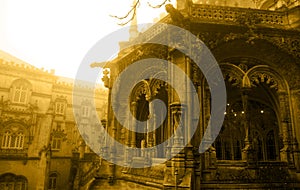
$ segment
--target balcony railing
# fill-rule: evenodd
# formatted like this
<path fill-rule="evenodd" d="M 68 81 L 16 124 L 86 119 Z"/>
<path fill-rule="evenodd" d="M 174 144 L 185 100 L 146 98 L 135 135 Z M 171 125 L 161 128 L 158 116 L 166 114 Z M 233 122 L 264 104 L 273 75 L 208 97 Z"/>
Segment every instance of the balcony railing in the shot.
<path fill-rule="evenodd" d="M 200 22 L 207 21 L 223 23 L 222 22 L 230 23 L 234 23 L 241 17 L 246 17 L 244 16 L 250 17 L 245 19 L 258 19 L 260 20 L 260 24 L 269 25 L 279 25 L 283 26 L 288 24 L 287 15 L 286 17 L 286 12 L 280 11 L 274 11 L 254 9 L 239 8 L 231 7 L 216 6 L 212 5 L 206 5 L 196 4 L 191 7 L 190 12 L 191 17 L 193 22 Z"/>

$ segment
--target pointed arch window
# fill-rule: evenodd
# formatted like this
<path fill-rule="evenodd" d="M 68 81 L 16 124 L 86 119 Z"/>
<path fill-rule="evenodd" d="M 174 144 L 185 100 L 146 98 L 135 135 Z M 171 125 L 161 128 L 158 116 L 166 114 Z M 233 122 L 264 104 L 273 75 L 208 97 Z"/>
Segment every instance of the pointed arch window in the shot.
<path fill-rule="evenodd" d="M 11 99 L 13 103 L 24 104 L 26 104 L 28 102 L 30 95 L 31 88 L 32 88 L 30 83 L 26 80 L 22 79 L 17 79 L 17 80 L 13 82 L 11 90 L 12 90 L 12 94 Z"/>
<path fill-rule="evenodd" d="M 24 144 L 24 140 L 25 136 L 23 132 L 12 133 L 11 131 L 7 130 L 3 135 L 2 140 L 2 144 L 1 148 L 4 149 L 23 149 Z"/>

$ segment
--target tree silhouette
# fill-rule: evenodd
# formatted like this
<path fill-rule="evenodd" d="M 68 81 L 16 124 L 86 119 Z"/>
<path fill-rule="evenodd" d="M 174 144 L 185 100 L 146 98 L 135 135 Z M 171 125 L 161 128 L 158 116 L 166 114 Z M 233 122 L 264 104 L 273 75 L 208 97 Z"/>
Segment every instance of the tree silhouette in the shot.
<path fill-rule="evenodd" d="M 141 3 L 141 0 L 134 0 L 133 5 L 132 5 L 130 10 L 123 16 L 109 15 L 112 17 L 117 19 L 121 21 L 121 22 L 117 24 L 123 26 L 127 24 L 131 21 L 136 17 L 136 13 L 138 8 Z M 154 5 L 148 1 L 147 3 L 149 7 L 154 8 L 160 8 L 168 2 L 170 2 L 170 0 L 162 0 L 164 1 L 159 4 Z"/>

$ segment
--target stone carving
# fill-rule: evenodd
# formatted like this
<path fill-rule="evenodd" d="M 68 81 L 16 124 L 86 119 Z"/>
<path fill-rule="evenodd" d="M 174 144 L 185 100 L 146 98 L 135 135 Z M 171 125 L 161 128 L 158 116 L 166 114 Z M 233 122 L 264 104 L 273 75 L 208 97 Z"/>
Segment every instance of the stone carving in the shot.
<path fill-rule="evenodd" d="M 261 83 L 266 82 L 270 87 L 271 88 L 275 88 L 273 89 L 278 90 L 278 84 L 276 80 L 274 80 L 274 78 L 268 74 L 266 73 L 258 72 L 254 74 L 255 75 L 250 76 L 250 80 L 253 86 L 257 86 L 255 85 Z"/>
<path fill-rule="evenodd" d="M 164 82 L 165 81 L 154 79 L 152 79 L 150 83 L 152 84 L 150 85 L 151 87 L 152 96 L 154 97 L 157 93 L 158 95 L 159 90 L 164 86 L 167 84 Z"/>
<path fill-rule="evenodd" d="M 290 178 L 287 167 L 280 166 L 275 166 L 271 164 L 267 164 L 267 165 L 262 166 L 258 168 L 256 180 L 264 182 L 272 181 L 281 182 L 286 182 L 290 180 Z"/>
<path fill-rule="evenodd" d="M 182 24 L 183 20 L 184 22 L 184 17 L 181 13 L 181 12 L 174 8 L 173 5 L 169 4 L 168 3 L 165 7 L 167 12 L 171 15 L 171 17 L 172 21 L 176 24 Z"/>
<path fill-rule="evenodd" d="M 225 43 L 236 40 L 241 39 L 245 39 L 245 42 L 253 45 L 255 42 L 255 40 L 265 40 L 292 56 L 297 60 L 299 60 L 300 56 L 300 40 L 296 37 L 287 37 L 281 36 L 279 37 L 275 35 L 271 36 L 267 34 L 260 33 L 256 31 L 255 25 L 251 25 L 250 26 L 251 22 L 243 21 L 239 21 L 241 22 L 245 22 L 248 26 L 247 27 L 249 28 L 247 32 L 243 33 L 232 33 L 234 32 L 226 33 L 221 33 L 217 32 L 213 33 L 207 32 L 201 32 L 197 34 L 197 37 L 203 41 L 204 41 L 207 46 L 212 50 L 213 50 L 223 43 Z"/>
<path fill-rule="evenodd" d="M 254 173 L 251 173 L 249 170 L 245 169 L 232 169 L 218 168 L 216 172 L 215 179 L 218 181 L 236 181 L 249 182 L 253 181 L 255 177 L 254 178 Z"/>
<path fill-rule="evenodd" d="M 299 60 L 300 58 L 300 40 L 299 38 L 283 37 L 275 37 L 263 36 L 263 40 L 264 39 L 270 42 L 278 47 L 283 50 L 287 52 L 295 58 Z"/>
<path fill-rule="evenodd" d="M 110 79 L 108 75 L 111 73 L 106 69 L 103 71 L 103 76 L 102 81 L 104 82 L 104 86 L 108 88 L 109 88 L 109 79 Z"/>

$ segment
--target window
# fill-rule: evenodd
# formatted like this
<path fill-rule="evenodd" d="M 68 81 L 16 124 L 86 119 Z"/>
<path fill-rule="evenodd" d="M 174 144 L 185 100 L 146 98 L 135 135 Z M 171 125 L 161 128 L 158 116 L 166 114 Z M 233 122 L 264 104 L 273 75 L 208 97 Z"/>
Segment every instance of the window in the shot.
<path fill-rule="evenodd" d="M 15 87 L 14 89 L 13 98 L 13 102 L 16 103 L 24 103 L 22 104 L 26 103 L 27 99 L 28 90 L 27 88 L 23 86 L 18 86 L 20 87 Z"/>
<path fill-rule="evenodd" d="M 23 149 L 24 143 L 24 137 L 25 137 L 23 133 L 22 132 L 12 133 L 10 131 L 6 131 L 3 136 L 2 141 L 2 149 Z"/>
<path fill-rule="evenodd" d="M 11 88 L 12 91 L 10 92 L 12 93 L 11 100 L 13 103 L 23 104 L 26 104 L 28 101 L 31 89 L 31 83 L 24 79 L 18 79 L 14 81 Z"/>
<path fill-rule="evenodd" d="M 61 148 L 62 139 L 58 137 L 53 137 L 52 142 L 52 147 L 51 145 L 52 150 L 60 150 Z"/>
<path fill-rule="evenodd" d="M 27 190 L 28 188 L 27 183 L 28 183 L 26 178 L 23 176 L 17 176 L 13 174 L 9 173 L 7 173 L 0 176 L 0 189 L 7 190 Z"/>
<path fill-rule="evenodd" d="M 82 106 L 82 116 L 85 117 L 89 117 L 89 107 L 87 106 Z"/>
<path fill-rule="evenodd" d="M 55 112 L 57 114 L 64 114 L 65 110 L 65 103 L 63 102 L 58 102 L 56 103 Z"/>
<path fill-rule="evenodd" d="M 54 173 L 49 176 L 48 190 L 56 190 L 57 188 L 57 175 L 58 174 Z"/>
<path fill-rule="evenodd" d="M 244 137 L 239 130 L 242 128 L 238 127 L 233 127 L 227 124 L 225 124 L 222 128 L 219 135 L 216 139 L 214 146 L 216 149 L 216 156 L 218 160 L 241 160 L 242 158 L 242 149 L 244 146 Z"/>

